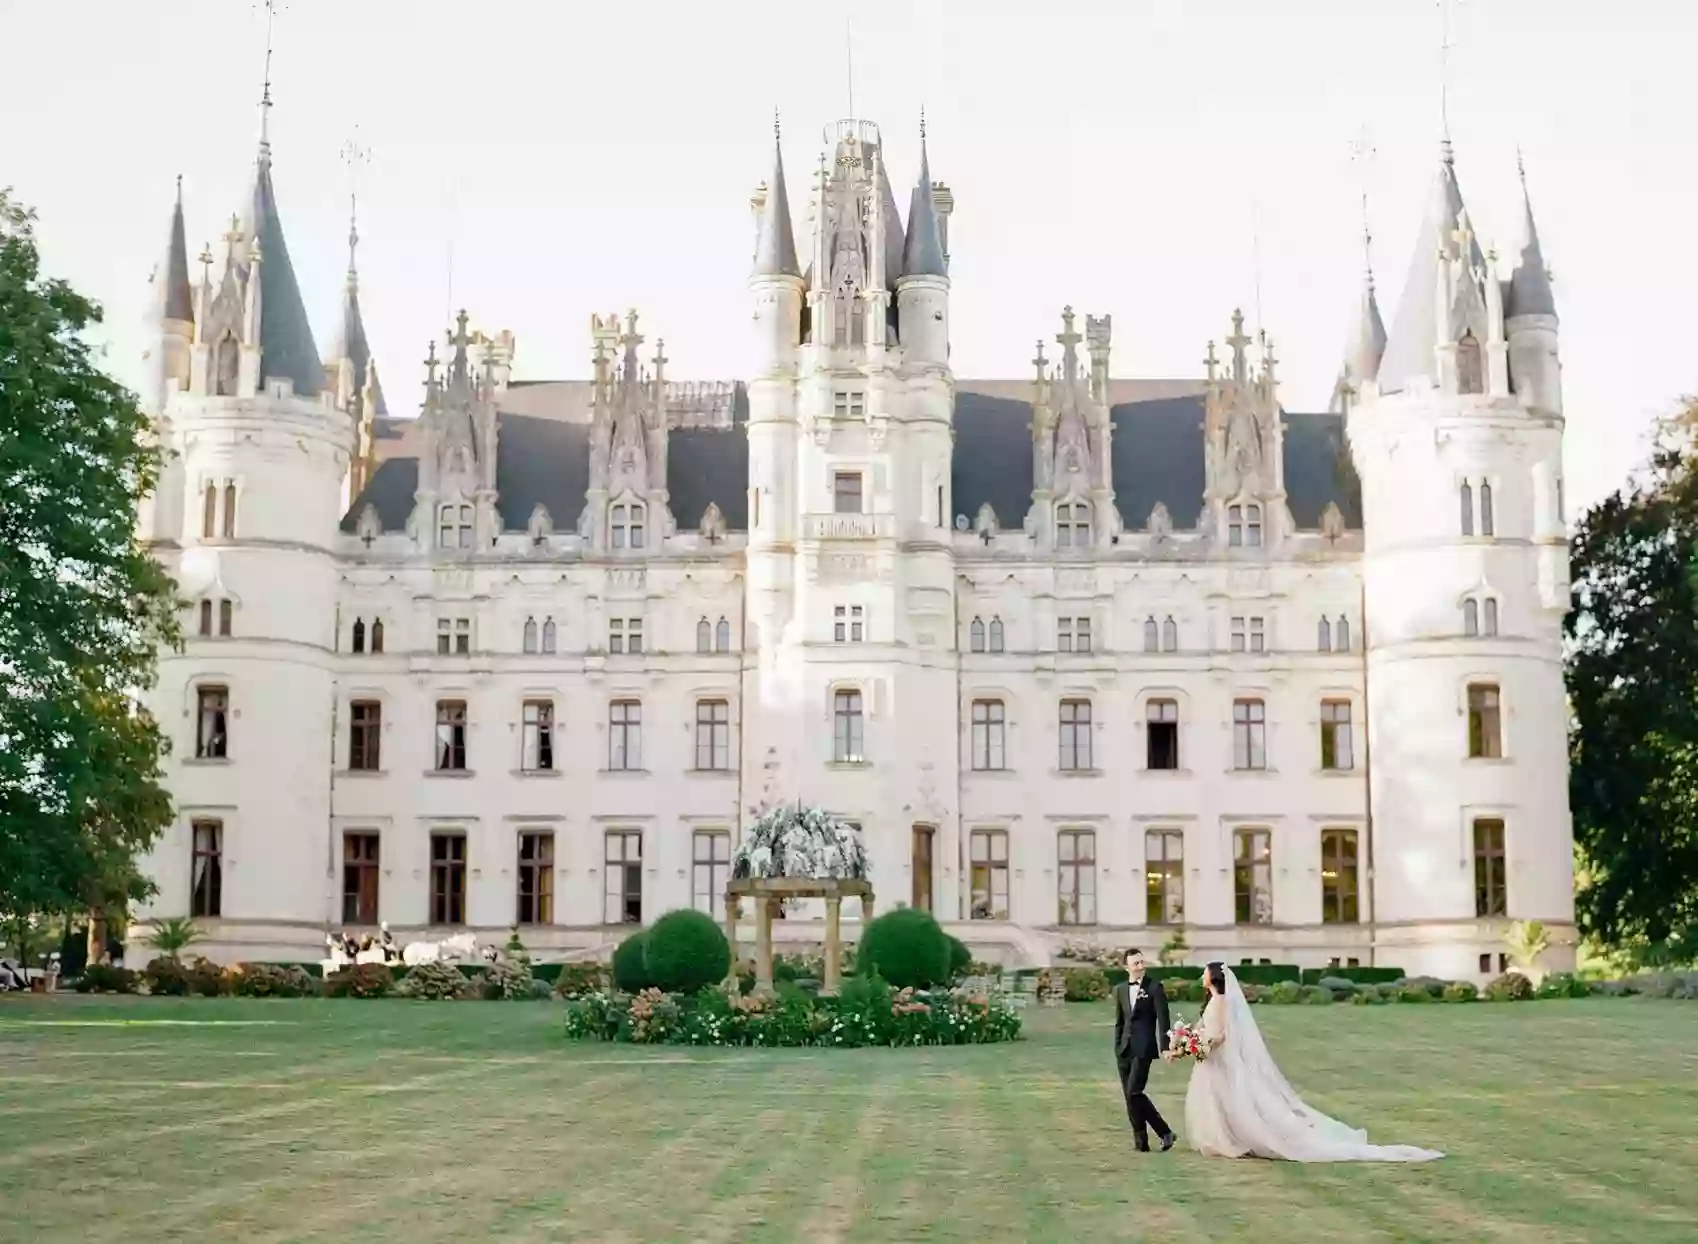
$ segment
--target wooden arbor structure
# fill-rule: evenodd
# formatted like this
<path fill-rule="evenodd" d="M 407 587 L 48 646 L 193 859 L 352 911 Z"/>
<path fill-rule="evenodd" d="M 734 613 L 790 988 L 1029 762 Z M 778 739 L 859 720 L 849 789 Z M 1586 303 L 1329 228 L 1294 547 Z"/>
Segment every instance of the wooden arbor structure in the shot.
<path fill-rule="evenodd" d="M 857 897 L 861 899 L 863 924 L 872 918 L 874 898 L 871 883 L 863 878 L 747 877 L 733 880 L 727 886 L 725 907 L 726 933 L 735 958 L 740 901 L 746 897 L 754 899 L 757 929 L 755 983 L 756 992 L 773 992 L 772 921 L 777 904 L 791 898 L 824 897 L 826 908 L 823 993 L 836 994 L 841 980 L 841 910 L 843 897 Z"/>

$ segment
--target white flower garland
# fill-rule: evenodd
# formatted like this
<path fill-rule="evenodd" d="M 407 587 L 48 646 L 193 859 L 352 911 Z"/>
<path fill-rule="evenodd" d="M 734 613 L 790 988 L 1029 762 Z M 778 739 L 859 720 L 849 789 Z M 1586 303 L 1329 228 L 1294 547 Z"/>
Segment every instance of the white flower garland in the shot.
<path fill-rule="evenodd" d="M 786 878 L 832 880 L 864 879 L 867 874 L 867 855 L 859 830 L 843 823 L 821 808 L 786 805 L 767 810 L 746 832 L 733 860 L 733 878 Z"/>

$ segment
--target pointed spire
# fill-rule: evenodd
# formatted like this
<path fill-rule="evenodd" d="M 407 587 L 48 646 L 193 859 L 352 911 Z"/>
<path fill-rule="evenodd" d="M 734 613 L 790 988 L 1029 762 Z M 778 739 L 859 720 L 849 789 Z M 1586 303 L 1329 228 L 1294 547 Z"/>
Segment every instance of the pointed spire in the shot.
<path fill-rule="evenodd" d="M 340 310 L 337 333 L 326 366 L 332 370 L 345 358 L 353 365 L 353 391 L 351 398 L 356 414 L 366 412 L 369 386 L 374 404 L 368 412 L 379 417 L 388 415 L 380 387 L 376 383 L 376 371 L 361 310 L 356 256 L 358 241 L 356 218 L 357 202 L 350 196 L 349 262 Z"/>
<path fill-rule="evenodd" d="M 270 146 L 262 131 L 260 155 L 242 232 L 257 243 L 263 259 L 263 309 L 260 321 L 261 377 L 291 379 L 297 396 L 314 397 L 324 388 L 324 372 L 284 237 L 273 184 Z M 263 107 L 269 111 L 269 80 Z M 252 267 L 243 264 L 244 277 Z"/>
<path fill-rule="evenodd" d="M 1504 311 L 1506 319 L 1529 315 L 1557 315 L 1550 278 L 1542 252 L 1527 188 L 1524 162 L 1518 150 L 1518 168 L 1523 194 L 1523 216 L 1518 258 L 1506 291 Z"/>
<path fill-rule="evenodd" d="M 1387 343 L 1387 336 L 1377 299 L 1371 269 L 1365 279 L 1360 306 L 1351 329 L 1340 374 L 1335 385 L 1333 404 L 1335 410 L 1341 410 L 1358 394 L 1365 383 L 1377 380 Z"/>
<path fill-rule="evenodd" d="M 904 276 L 947 276 L 947 265 L 943 255 L 940 229 L 933 197 L 925 130 L 925 118 L 921 113 L 921 161 L 918 179 L 912 193 L 909 217 L 903 251 L 902 272 Z"/>
<path fill-rule="evenodd" d="M 1447 137 L 1441 143 L 1440 161 L 1430 193 L 1427 208 L 1381 362 L 1378 380 L 1382 392 L 1401 392 L 1414 376 L 1433 376 L 1439 308 L 1437 304 L 1439 271 L 1459 245 L 1466 249 L 1462 257 L 1469 269 L 1478 273 L 1487 267 L 1483 253 L 1467 224 L 1467 215 L 1456 175 L 1452 145 Z"/>
<path fill-rule="evenodd" d="M 782 160 L 782 145 L 778 114 L 775 109 L 774 122 L 775 147 L 773 170 L 762 212 L 752 276 L 800 276 L 800 271 L 794 238 Z"/>
<path fill-rule="evenodd" d="M 157 307 L 162 320 L 193 324 L 194 320 L 194 299 L 189 277 L 181 174 L 176 179 L 176 197 L 169 228 L 166 253 L 155 275 Z"/>

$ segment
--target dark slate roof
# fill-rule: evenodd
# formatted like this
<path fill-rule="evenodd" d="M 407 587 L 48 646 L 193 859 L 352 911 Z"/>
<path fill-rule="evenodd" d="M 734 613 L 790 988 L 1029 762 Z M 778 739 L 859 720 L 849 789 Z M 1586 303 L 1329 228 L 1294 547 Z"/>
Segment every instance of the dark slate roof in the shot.
<path fill-rule="evenodd" d="M 1194 382 L 1114 382 L 1110 396 L 1138 395 L 1113 405 L 1113 467 L 1118 507 L 1128 530 L 1141 530 L 1157 500 L 1166 504 L 1176 529 L 1195 528 L 1204 492 L 1203 400 Z M 588 484 L 589 424 L 575 415 L 589 386 L 552 382 L 526 386 L 522 399 L 509 388 L 499 418 L 497 477 L 504 528 L 523 531 L 537 502 L 545 505 L 558 531 L 576 526 Z M 1019 528 L 1030 505 L 1032 470 L 1029 401 L 1016 396 L 1023 382 L 960 382 L 956 396 L 953 484 L 955 511 L 972 519 L 987 501 L 1004 529 Z M 668 484 L 672 511 L 679 530 L 697 528 L 709 501 L 718 503 L 729 530 L 747 530 L 747 392 L 739 385 L 730 429 L 680 427 L 669 435 Z M 1343 419 L 1337 414 L 1284 413 L 1287 499 L 1298 528 L 1315 529 L 1328 501 L 1337 501 L 1349 528 L 1360 528 L 1360 503 L 1343 454 Z M 414 420 L 378 420 L 374 433 L 382 463 L 342 524 L 350 533 L 366 503 L 376 504 L 385 530 L 402 530 L 411 512 L 418 478 Z M 540 413 L 545 405 L 561 411 L 564 417 Z M 510 403 L 526 407 L 523 415 L 505 407 Z"/>
<path fill-rule="evenodd" d="M 258 238 L 261 255 L 261 369 L 265 378 L 290 378 L 297 396 L 316 396 L 324 386 L 323 364 L 313 337 L 298 282 L 290 260 L 277 207 L 269 155 L 261 154 L 245 223 L 246 236 Z"/>

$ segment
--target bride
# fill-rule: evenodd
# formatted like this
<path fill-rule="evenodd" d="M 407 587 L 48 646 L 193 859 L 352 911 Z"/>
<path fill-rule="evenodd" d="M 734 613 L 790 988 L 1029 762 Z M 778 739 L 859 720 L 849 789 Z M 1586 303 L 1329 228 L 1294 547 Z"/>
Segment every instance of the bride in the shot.
<path fill-rule="evenodd" d="M 1441 1158 L 1441 1153 L 1409 1146 L 1378 1146 L 1369 1144 L 1365 1133 L 1326 1116 L 1304 1104 L 1279 1071 L 1265 1045 L 1246 998 L 1233 972 L 1214 962 L 1204 972 L 1209 996 L 1198 1024 L 1208 1055 L 1197 1061 L 1188 1088 L 1185 1110 L 1188 1142 L 1201 1154 L 1233 1158 L 1254 1157 L 1309 1163 L 1362 1161 L 1417 1162 Z"/>

